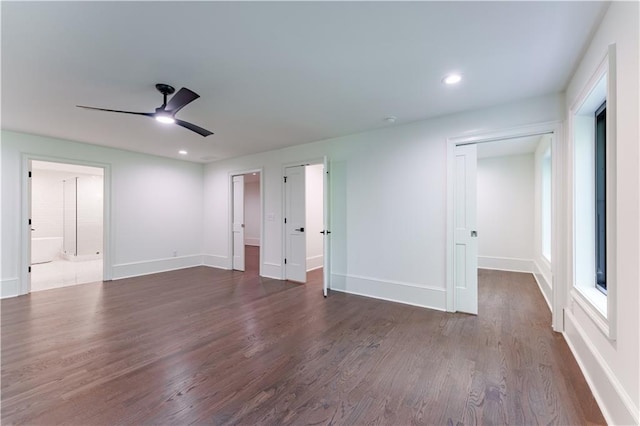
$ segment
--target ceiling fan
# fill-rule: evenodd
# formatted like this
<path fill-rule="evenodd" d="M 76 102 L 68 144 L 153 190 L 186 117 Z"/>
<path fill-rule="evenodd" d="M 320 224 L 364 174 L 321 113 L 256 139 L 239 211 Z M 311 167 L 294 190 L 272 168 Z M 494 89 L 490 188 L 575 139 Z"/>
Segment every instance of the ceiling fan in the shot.
<path fill-rule="evenodd" d="M 177 112 L 190 103 L 200 97 L 199 95 L 189 89 L 183 87 L 167 102 L 167 96 L 172 94 L 176 91 L 172 86 L 160 83 L 155 85 L 156 89 L 163 95 L 163 104 L 156 109 L 154 113 L 134 112 L 100 108 L 78 105 L 77 107 L 94 110 L 121 113 L 146 116 L 153 118 L 160 122 L 170 124 L 175 124 L 197 133 L 204 137 L 214 134 L 205 129 L 191 123 L 175 118 Z"/>

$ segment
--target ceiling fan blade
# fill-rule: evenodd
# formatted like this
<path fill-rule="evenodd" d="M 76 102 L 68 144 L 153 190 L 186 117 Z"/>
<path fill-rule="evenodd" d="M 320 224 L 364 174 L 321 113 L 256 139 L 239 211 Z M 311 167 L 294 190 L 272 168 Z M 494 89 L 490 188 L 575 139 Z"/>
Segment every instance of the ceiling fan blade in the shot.
<path fill-rule="evenodd" d="M 200 97 L 199 95 L 189 89 L 183 87 L 168 101 L 164 109 L 171 114 L 174 115 L 181 109 L 188 104 Z"/>
<path fill-rule="evenodd" d="M 94 110 L 111 112 L 120 113 L 131 114 L 136 115 L 140 115 L 152 117 L 154 116 L 154 113 L 133 112 L 129 111 L 116 110 L 108 109 L 93 107 L 78 105 L 75 106 L 86 109 Z"/>
<path fill-rule="evenodd" d="M 198 126 L 188 122 L 182 120 L 176 119 L 175 120 L 175 124 L 176 124 L 190 130 L 199 134 L 204 137 L 214 134 L 211 132 Z"/>

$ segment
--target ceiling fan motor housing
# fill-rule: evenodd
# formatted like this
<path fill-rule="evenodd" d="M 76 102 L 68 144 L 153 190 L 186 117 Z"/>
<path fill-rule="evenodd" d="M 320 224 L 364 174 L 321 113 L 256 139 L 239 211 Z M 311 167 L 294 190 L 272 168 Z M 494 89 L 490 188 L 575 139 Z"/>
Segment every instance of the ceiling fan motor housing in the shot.
<path fill-rule="evenodd" d="M 164 95 L 170 95 L 174 93 L 175 91 L 174 87 L 171 86 L 167 84 L 159 83 L 155 85 L 155 86 L 158 91 Z"/>

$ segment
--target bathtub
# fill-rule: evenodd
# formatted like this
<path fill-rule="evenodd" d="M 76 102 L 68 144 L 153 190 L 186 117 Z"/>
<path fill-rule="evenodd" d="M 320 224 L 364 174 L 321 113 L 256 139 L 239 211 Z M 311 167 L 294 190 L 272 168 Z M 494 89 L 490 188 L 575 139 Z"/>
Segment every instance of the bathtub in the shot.
<path fill-rule="evenodd" d="M 62 251 L 63 241 L 63 237 L 41 237 L 39 238 L 32 238 L 31 243 L 31 264 L 34 264 L 50 262 L 59 257 L 59 256 Z"/>

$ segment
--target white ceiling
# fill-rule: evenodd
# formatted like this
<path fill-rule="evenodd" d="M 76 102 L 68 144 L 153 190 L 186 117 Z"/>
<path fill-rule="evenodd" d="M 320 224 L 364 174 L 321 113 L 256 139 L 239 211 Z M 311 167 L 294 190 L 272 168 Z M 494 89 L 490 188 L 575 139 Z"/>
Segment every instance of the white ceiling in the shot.
<path fill-rule="evenodd" d="M 238 156 L 388 126 L 385 116 L 398 116 L 396 124 L 562 91 L 608 4 L 600 2 L 55 2 L 2 2 L 2 128 L 68 139 L 198 162 Z M 160 82 L 191 89 L 202 96 L 179 112 L 178 117 L 215 132 L 207 139 L 177 126 L 164 126 L 146 117 L 82 110 L 77 104 L 150 113 L 163 102 L 153 85 Z M 440 83 L 444 75 L 456 70 L 465 76 L 461 84 L 451 88 Z M 179 148 L 190 152 L 186 157 L 178 154 Z"/>

